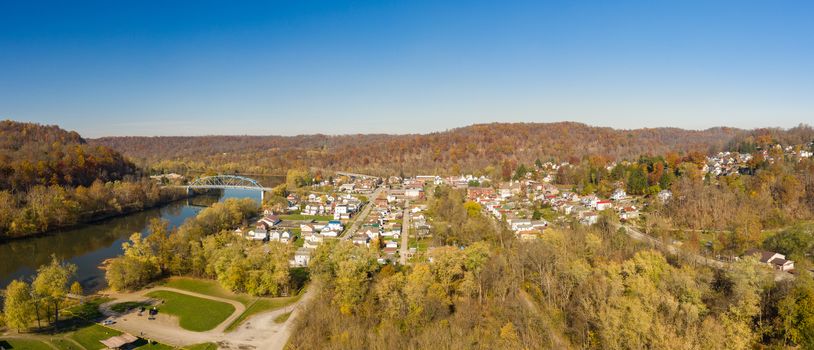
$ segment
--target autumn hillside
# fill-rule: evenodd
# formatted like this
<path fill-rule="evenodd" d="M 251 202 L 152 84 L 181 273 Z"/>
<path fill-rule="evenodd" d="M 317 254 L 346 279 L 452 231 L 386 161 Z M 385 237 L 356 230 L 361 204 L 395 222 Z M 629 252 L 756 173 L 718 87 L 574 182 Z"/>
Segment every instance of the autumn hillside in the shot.
<path fill-rule="evenodd" d="M 49 126 L 31 123 L 23 123 L 6 120 L 0 122 L 0 190 L 10 190 L 14 192 L 24 192 L 36 185 L 47 185 L 88 186 L 97 179 L 104 181 L 117 180 L 134 171 L 134 165 L 124 159 L 121 154 L 105 146 L 89 144 L 75 132 L 63 130 L 57 126 Z"/>
<path fill-rule="evenodd" d="M 383 174 L 392 173 L 436 172 L 443 173 L 480 170 L 503 159 L 509 159 L 529 163 L 537 159 L 550 159 L 567 160 L 588 155 L 602 155 L 612 159 L 634 158 L 641 154 L 657 154 L 672 150 L 682 151 L 697 150 L 704 152 L 723 148 L 740 130 L 730 128 L 714 128 L 700 131 L 669 128 L 622 130 L 604 127 L 595 127 L 573 122 L 553 123 L 503 123 L 481 124 L 428 134 L 392 135 L 377 134 L 329 136 L 325 135 L 277 136 L 212 136 L 190 137 L 104 137 L 89 142 L 111 147 L 134 159 L 152 163 L 170 160 L 214 164 L 229 168 L 215 170 L 264 171 L 281 170 L 296 165 L 363 171 Z"/>

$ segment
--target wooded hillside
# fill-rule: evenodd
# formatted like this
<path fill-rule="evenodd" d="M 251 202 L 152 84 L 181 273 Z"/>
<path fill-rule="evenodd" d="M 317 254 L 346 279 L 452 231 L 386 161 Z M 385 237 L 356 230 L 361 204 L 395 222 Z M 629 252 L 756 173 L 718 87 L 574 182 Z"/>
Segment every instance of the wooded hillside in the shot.
<path fill-rule="evenodd" d="M 202 170 L 257 172 L 283 172 L 288 168 L 301 166 L 362 171 L 380 174 L 397 174 L 402 171 L 408 175 L 420 172 L 452 173 L 481 170 L 502 160 L 507 159 L 529 164 L 538 159 L 554 159 L 564 161 L 581 158 L 588 155 L 600 155 L 612 159 L 629 159 L 644 154 L 697 150 L 703 152 L 722 149 L 740 130 L 729 128 L 714 128 L 700 131 L 666 128 L 624 130 L 592 126 L 571 122 L 553 123 L 503 123 L 481 124 L 428 134 L 394 135 L 346 135 L 338 136 L 316 135 L 286 137 L 280 136 L 214 136 L 192 137 L 109 137 L 91 140 L 93 144 L 108 146 L 144 163 L 167 168 L 177 167 L 182 160 L 185 166 Z"/>
<path fill-rule="evenodd" d="M 66 131 L 56 126 L 47 126 L 30 123 L 23 123 L 5 120 L 0 122 L 0 190 L 9 190 L 13 192 L 24 192 L 37 185 L 89 186 L 97 179 L 105 182 L 119 179 L 134 172 L 135 167 L 116 151 L 102 145 L 90 145 L 75 132 Z"/>

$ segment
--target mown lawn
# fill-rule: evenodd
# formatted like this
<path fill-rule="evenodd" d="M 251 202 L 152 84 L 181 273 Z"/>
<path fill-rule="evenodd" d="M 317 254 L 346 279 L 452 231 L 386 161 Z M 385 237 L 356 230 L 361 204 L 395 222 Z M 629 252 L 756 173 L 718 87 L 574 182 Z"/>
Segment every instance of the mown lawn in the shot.
<path fill-rule="evenodd" d="M 164 281 L 163 286 L 183 290 L 237 301 L 247 306 L 253 302 L 255 298 L 245 295 L 236 294 L 223 288 L 217 281 L 213 280 L 200 279 L 184 277 L 173 277 Z"/>
<path fill-rule="evenodd" d="M 25 339 L 0 339 L 0 348 L 6 349 L 23 350 L 53 350 L 50 346 L 43 342 L 37 340 Z"/>
<path fill-rule="evenodd" d="M 70 337 L 76 341 L 85 348 L 89 350 L 97 350 L 105 348 L 103 344 L 100 343 L 100 340 L 108 339 L 108 338 L 122 334 L 121 332 L 96 324 L 83 328 L 73 333 Z"/>
<path fill-rule="evenodd" d="M 213 343 L 204 343 L 202 344 L 197 344 L 188 346 L 183 348 L 183 350 L 217 350 L 218 348 L 217 344 Z"/>
<path fill-rule="evenodd" d="M 131 301 L 127 302 L 123 302 L 114 304 L 109 309 L 118 313 L 124 313 L 130 310 L 139 308 L 143 306 L 145 307 L 149 306 L 149 303 L 143 302 L 138 302 Z"/>
<path fill-rule="evenodd" d="M 231 315 L 235 310 L 234 306 L 226 303 L 191 296 L 168 291 L 155 291 L 147 294 L 147 296 L 165 301 L 158 306 L 159 313 L 165 313 L 177 316 L 181 327 L 188 330 L 201 332 L 211 330 Z"/>
<path fill-rule="evenodd" d="M 52 338 L 48 340 L 50 341 L 50 343 L 56 347 L 61 350 L 84 350 L 84 349 L 80 347 L 80 346 L 69 340 L 61 338 Z"/>
<path fill-rule="evenodd" d="M 287 321 L 290 316 L 292 312 L 287 312 L 282 314 L 281 314 L 274 319 L 274 322 L 277 323 L 283 323 Z"/>
<path fill-rule="evenodd" d="M 132 345 L 136 346 L 132 349 L 139 350 L 172 350 L 177 348 L 170 346 L 160 343 L 154 342 L 156 343 L 150 343 L 146 340 L 140 339 Z"/>
<path fill-rule="evenodd" d="M 254 315 L 264 312 L 284 307 L 292 304 L 299 300 L 302 294 L 293 297 L 275 298 L 263 298 L 259 299 L 252 304 L 233 322 L 226 328 L 226 332 L 232 331 L 249 318 Z"/>

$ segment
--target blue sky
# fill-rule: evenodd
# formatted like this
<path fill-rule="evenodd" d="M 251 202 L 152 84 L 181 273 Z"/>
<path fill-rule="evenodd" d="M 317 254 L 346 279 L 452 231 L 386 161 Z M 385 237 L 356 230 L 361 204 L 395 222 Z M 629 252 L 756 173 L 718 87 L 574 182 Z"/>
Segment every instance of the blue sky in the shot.
<path fill-rule="evenodd" d="M 475 123 L 514 121 L 545 122 L 568 120 L 619 128 L 670 126 L 696 129 L 722 125 L 749 128 L 763 126 L 791 127 L 814 119 L 814 6 L 810 1 L 432 1 L 188 1 L 105 1 L 0 1 L 0 118 L 57 124 L 90 137 L 110 135 L 295 134 L 402 133 L 438 131 Z"/>

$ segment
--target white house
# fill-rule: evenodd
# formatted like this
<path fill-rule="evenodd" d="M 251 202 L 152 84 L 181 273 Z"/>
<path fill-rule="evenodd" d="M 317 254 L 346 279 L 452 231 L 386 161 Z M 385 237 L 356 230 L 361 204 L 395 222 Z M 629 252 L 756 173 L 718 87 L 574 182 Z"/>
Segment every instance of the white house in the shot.
<path fill-rule="evenodd" d="M 330 220 L 325 228 L 329 230 L 342 231 L 344 227 L 343 226 L 340 221 L 336 220 Z"/>
<path fill-rule="evenodd" d="M 612 207 L 612 202 L 611 202 L 607 200 L 601 200 L 596 202 L 595 207 L 597 211 L 601 211 Z"/>
<path fill-rule="evenodd" d="M 514 219 L 510 221 L 511 228 L 513 231 L 517 231 L 526 229 L 530 229 L 532 225 L 531 220 L 525 219 Z"/>
<path fill-rule="evenodd" d="M 406 190 L 405 191 L 405 196 L 409 198 L 418 198 L 422 197 L 423 189 L 419 188 L 411 188 Z"/>
<path fill-rule="evenodd" d="M 767 264 L 777 270 L 784 271 L 789 271 L 794 269 L 794 262 L 790 260 L 786 260 L 786 256 L 785 255 L 773 252 L 758 250 L 751 250 L 746 253 L 747 256 L 756 256 L 760 262 Z"/>
<path fill-rule="evenodd" d="M 333 230 L 327 229 L 323 230 L 319 233 L 324 237 L 330 237 L 334 238 L 338 236 L 338 232 Z"/>
<path fill-rule="evenodd" d="M 265 240 L 268 236 L 268 232 L 265 228 L 260 227 L 249 231 L 246 237 L 247 239 L 256 240 Z"/>
<path fill-rule="evenodd" d="M 353 235 L 352 242 L 353 244 L 363 246 L 369 247 L 369 244 L 371 240 L 369 236 L 363 234 Z"/>
<path fill-rule="evenodd" d="M 298 249 L 295 253 L 294 258 L 294 265 L 303 267 L 308 266 L 313 250 L 313 249 L 303 247 Z"/>
<path fill-rule="evenodd" d="M 610 199 L 618 201 L 619 200 L 625 199 L 627 196 L 626 191 L 623 189 L 619 188 L 614 191 L 611 196 Z"/>

